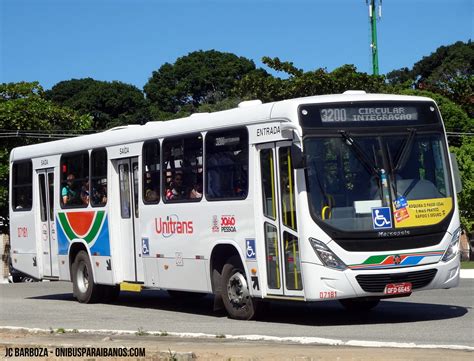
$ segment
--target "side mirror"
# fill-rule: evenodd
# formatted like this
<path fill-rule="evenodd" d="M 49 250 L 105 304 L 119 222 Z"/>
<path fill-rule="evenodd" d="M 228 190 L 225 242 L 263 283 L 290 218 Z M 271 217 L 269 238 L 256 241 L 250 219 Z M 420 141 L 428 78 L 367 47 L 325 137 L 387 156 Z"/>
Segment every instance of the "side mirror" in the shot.
<path fill-rule="evenodd" d="M 450 155 L 453 171 L 453 175 L 455 187 L 456 192 L 459 193 L 462 191 L 462 184 L 460 176 L 460 174 L 456 157 L 454 153 L 450 153 Z"/>
<path fill-rule="evenodd" d="M 292 144 L 290 149 L 293 166 L 294 169 L 301 169 L 305 168 L 306 164 L 305 163 L 305 159 L 302 151 L 300 147 L 299 148 L 296 144 Z"/>

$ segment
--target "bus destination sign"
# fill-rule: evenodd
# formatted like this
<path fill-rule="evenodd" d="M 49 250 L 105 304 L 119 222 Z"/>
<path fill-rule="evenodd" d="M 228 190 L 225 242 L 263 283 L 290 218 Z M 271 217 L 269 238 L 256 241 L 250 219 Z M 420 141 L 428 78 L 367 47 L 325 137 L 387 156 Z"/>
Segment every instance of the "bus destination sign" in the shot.
<path fill-rule="evenodd" d="M 341 102 L 313 104 L 304 104 L 300 106 L 298 110 L 300 123 L 304 131 L 310 129 L 319 128 L 364 127 L 392 126 L 441 125 L 441 119 L 435 105 L 432 101 L 363 101 L 359 102 Z"/>
<path fill-rule="evenodd" d="M 414 121 L 418 120 L 418 112 L 416 107 L 391 106 L 375 107 L 362 106 L 360 107 L 342 107 L 320 108 L 320 115 L 322 123 L 345 122 L 362 122 L 385 121 Z"/>

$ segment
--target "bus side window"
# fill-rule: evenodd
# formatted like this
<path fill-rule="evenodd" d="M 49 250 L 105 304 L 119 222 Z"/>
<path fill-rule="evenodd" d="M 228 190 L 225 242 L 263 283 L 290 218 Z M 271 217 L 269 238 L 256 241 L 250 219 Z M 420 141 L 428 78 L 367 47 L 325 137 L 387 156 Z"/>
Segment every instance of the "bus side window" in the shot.
<path fill-rule="evenodd" d="M 206 136 L 206 196 L 208 200 L 212 200 L 245 199 L 248 192 L 248 134 L 246 128 L 241 128 L 222 131 L 208 132 Z"/>
<path fill-rule="evenodd" d="M 188 136 L 184 138 L 177 138 L 165 139 L 163 142 L 163 164 L 162 168 L 163 174 L 163 199 L 167 202 L 199 201 L 202 197 L 202 184 L 203 180 L 202 173 L 203 172 L 202 159 L 203 146 L 201 133 Z"/>
<path fill-rule="evenodd" d="M 146 204 L 158 204 L 160 197 L 160 145 L 158 140 L 144 142 L 143 149 L 143 202 Z"/>
<path fill-rule="evenodd" d="M 14 211 L 24 211 L 32 209 L 32 162 L 28 161 L 24 162 L 16 162 L 13 164 L 12 185 L 12 207 Z"/>
<path fill-rule="evenodd" d="M 107 202 L 107 152 L 105 148 L 101 149 L 96 149 L 91 152 L 91 169 L 90 200 L 92 206 L 104 206 Z"/>
<path fill-rule="evenodd" d="M 61 183 L 60 192 L 61 206 L 64 208 L 75 208 L 86 207 L 88 206 L 90 190 L 89 187 L 89 154 L 86 150 L 85 152 L 75 153 L 63 155 L 61 158 Z"/>

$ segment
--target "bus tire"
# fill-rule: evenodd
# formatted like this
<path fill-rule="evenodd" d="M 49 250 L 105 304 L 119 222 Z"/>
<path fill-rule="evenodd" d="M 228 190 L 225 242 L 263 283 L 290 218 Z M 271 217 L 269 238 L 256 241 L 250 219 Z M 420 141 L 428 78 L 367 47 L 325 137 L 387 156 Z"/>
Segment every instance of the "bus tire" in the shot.
<path fill-rule="evenodd" d="M 73 293 L 75 298 L 81 303 L 96 303 L 103 295 L 103 290 L 101 286 L 94 283 L 92 266 L 88 256 L 87 252 L 82 250 L 76 256 L 72 266 L 72 271 Z"/>
<path fill-rule="evenodd" d="M 222 270 L 222 286 L 221 284 L 222 299 L 224 306 L 229 316 L 234 319 L 245 320 L 249 320 L 255 318 L 257 314 L 258 301 L 252 298 L 250 295 L 248 284 L 239 256 L 232 256 L 227 261 Z"/>
<path fill-rule="evenodd" d="M 349 311 L 365 312 L 369 311 L 374 308 L 379 304 L 380 300 L 381 299 L 375 298 L 349 298 L 347 299 L 343 299 L 339 300 L 339 301 L 344 308 Z"/>

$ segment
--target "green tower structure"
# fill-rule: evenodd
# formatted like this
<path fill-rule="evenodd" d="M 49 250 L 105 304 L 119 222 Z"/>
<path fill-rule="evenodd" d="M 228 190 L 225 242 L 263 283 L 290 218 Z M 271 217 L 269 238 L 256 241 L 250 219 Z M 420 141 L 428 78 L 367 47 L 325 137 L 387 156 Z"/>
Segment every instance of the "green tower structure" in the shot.
<path fill-rule="evenodd" d="M 373 71 L 373 75 L 379 75 L 378 51 L 377 36 L 377 17 L 376 4 L 377 0 L 365 0 L 369 7 L 369 20 L 371 28 L 371 45 L 372 57 Z M 381 18 L 381 10 L 382 0 L 378 0 L 378 17 Z"/>

